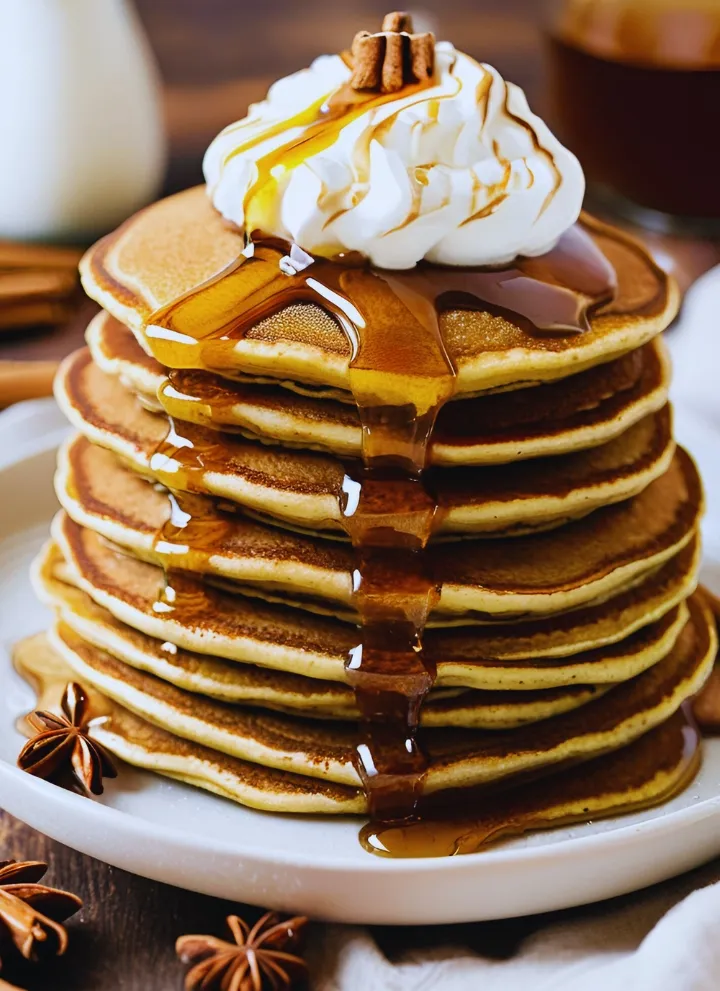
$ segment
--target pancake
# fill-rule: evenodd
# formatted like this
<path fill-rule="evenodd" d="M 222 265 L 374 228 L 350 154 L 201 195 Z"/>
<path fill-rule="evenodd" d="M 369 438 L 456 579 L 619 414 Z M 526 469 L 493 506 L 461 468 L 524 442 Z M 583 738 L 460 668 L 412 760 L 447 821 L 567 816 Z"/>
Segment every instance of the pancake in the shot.
<path fill-rule="evenodd" d="M 270 447 L 195 426 L 182 425 L 181 431 L 191 455 L 164 444 L 169 429 L 166 418 L 145 411 L 117 379 L 106 376 L 82 351 L 64 363 L 56 381 L 56 398 L 72 423 L 91 443 L 107 448 L 141 472 L 177 490 L 187 489 L 233 501 L 252 511 L 297 529 L 344 535 L 341 506 L 347 466 L 337 458 L 318 453 Z M 509 466 L 444 470 L 431 473 L 431 479 L 442 505 L 438 534 L 525 532 L 544 529 L 639 492 L 666 469 L 673 447 L 668 407 L 643 419 L 615 440 L 591 451 Z"/>
<path fill-rule="evenodd" d="M 357 629 L 340 621 L 228 593 L 186 576 L 175 576 L 176 591 L 183 604 L 182 612 L 156 610 L 164 585 L 163 570 L 120 553 L 96 535 L 74 526 L 58 532 L 64 561 L 54 572 L 56 576 L 77 586 L 121 622 L 147 635 L 187 650 L 331 681 L 346 681 L 345 660 L 357 641 Z M 618 643 L 667 615 L 687 597 L 696 586 L 700 552 L 696 541 L 638 586 L 600 604 L 552 617 L 518 623 L 501 623 L 451 629 L 428 629 L 424 648 L 438 669 L 438 685 L 463 683 L 481 660 L 510 661 L 532 658 L 563 658 Z M 58 562 L 52 547 L 37 560 L 35 583 L 42 595 L 42 570 Z"/>
<path fill-rule="evenodd" d="M 428 550 L 429 567 L 441 590 L 436 617 L 476 613 L 490 616 L 563 611 L 616 592 L 663 563 L 691 540 L 698 522 L 702 500 L 698 478 L 690 458 L 679 450 L 668 471 L 632 500 L 600 510 L 557 531 L 502 540 L 436 544 Z M 113 456 L 81 440 L 72 442 L 60 456 L 56 488 L 60 501 L 74 522 L 112 540 L 139 557 L 162 567 L 212 575 L 268 590 L 271 596 L 321 597 L 351 609 L 354 554 L 349 545 L 291 533 L 218 508 L 213 502 L 196 498 L 176 501 L 118 463 Z M 60 521 L 60 529 L 73 525 Z"/>
<path fill-rule="evenodd" d="M 427 699 L 421 714 L 421 725 L 428 727 L 458 727 L 468 729 L 507 730 L 538 722 L 580 707 L 610 690 L 611 686 L 574 685 L 569 687 L 535 691 L 488 691 L 436 692 Z M 360 717 L 352 691 L 347 687 L 286 674 L 251 668 L 226 682 L 226 686 L 235 684 L 239 690 L 231 695 L 219 698 L 211 694 L 209 698 L 222 702 L 234 702 L 270 710 L 326 720 L 357 722 Z M 104 651 L 77 633 L 72 626 L 61 621 L 50 631 L 50 639 L 58 652 L 73 666 L 81 665 L 84 652 L 89 650 L 107 654 L 118 660 L 125 661 L 112 651 Z M 148 667 L 129 662 L 131 668 L 153 674 Z M 160 674 L 157 679 L 177 686 L 178 677 L 167 679 Z M 180 669 L 176 654 L 171 660 L 177 673 Z"/>
<path fill-rule="evenodd" d="M 670 655 L 646 672 L 577 709 L 533 725 L 499 733 L 453 729 L 420 729 L 418 740 L 429 761 L 423 787 L 426 794 L 450 788 L 470 787 L 571 760 L 585 759 L 626 745 L 665 720 L 702 687 L 712 668 L 717 650 L 717 634 L 714 619 L 702 596 L 690 601 L 690 617 Z M 354 727 L 218 703 L 188 694 L 148 674 L 141 673 L 71 634 L 69 644 L 57 629 L 50 634 L 50 642 L 70 665 L 78 678 L 149 722 L 191 741 L 240 759 L 353 787 L 361 784 L 353 756 L 361 738 Z"/>
<path fill-rule="evenodd" d="M 617 299 L 593 316 L 589 332 L 581 334 L 531 334 L 506 317 L 476 310 L 448 310 L 441 318 L 442 334 L 457 371 L 458 394 L 469 394 L 508 384 L 550 380 L 607 361 L 644 344 L 667 326 L 677 311 L 679 296 L 676 286 L 653 262 L 636 241 L 586 216 L 583 225 L 618 273 Z M 163 361 L 163 332 L 148 333 L 145 326 L 158 308 L 175 301 L 237 261 L 245 246 L 241 233 L 230 230 L 210 204 L 203 188 L 194 188 L 152 205 L 91 248 L 80 264 L 84 288 L 117 320 L 130 327 L 146 350 Z M 351 344 L 337 322 L 324 310 L 313 304 L 297 304 L 259 322 L 242 338 L 231 342 L 222 362 L 225 373 L 238 369 L 244 373 L 287 381 L 299 381 L 350 392 L 348 371 Z M 202 367 L 199 348 L 187 347 L 184 367 Z M 162 363 L 180 368 L 174 360 Z"/>
<path fill-rule="evenodd" d="M 633 678 L 664 658 L 673 646 L 687 618 L 686 607 L 683 603 L 673 607 L 653 622 L 641 627 L 618 642 L 607 642 L 598 647 L 567 655 L 548 656 L 537 654 L 528 657 L 498 658 L 487 656 L 493 649 L 491 629 L 485 628 L 482 636 L 473 635 L 476 628 L 445 631 L 431 646 L 437 653 L 439 683 L 445 686 L 470 686 L 484 689 L 505 691 L 550 688 L 575 684 L 613 685 Z M 527 649 L 538 649 L 547 628 L 537 622 L 531 630 L 516 628 Z M 558 640 L 544 649 L 559 649 Z M 599 621 L 594 632 L 600 633 L 602 625 Z M 500 649 L 508 645 L 499 637 Z M 583 628 L 579 623 L 575 633 Z M 620 605 L 620 596 L 614 603 Z"/>
<path fill-rule="evenodd" d="M 628 811 L 665 799 L 685 785 L 695 768 L 694 760 L 688 760 L 688 726 L 681 712 L 619 751 L 602 756 L 498 795 L 472 818 L 472 828 L 462 830 L 466 845 L 472 836 L 495 836 L 562 823 Z M 106 699 L 87 685 L 92 711 L 102 711 L 107 718 L 93 726 L 91 735 L 118 757 L 134 765 L 174 778 L 250 807 L 275 812 L 310 813 L 359 813 L 365 810 L 365 800 L 359 790 L 265 767 L 230 757 L 172 735 Z M 62 688 L 72 677 L 72 671 L 49 646 L 43 633 L 21 643 L 15 651 L 16 666 L 38 691 L 38 708 L 57 709 Z M 450 851 L 435 847 L 437 855 L 459 852 L 454 834 Z"/>
<path fill-rule="evenodd" d="M 666 350 L 660 338 L 612 362 L 546 385 L 447 404 L 439 414 L 430 448 L 431 463 L 438 465 L 495 464 L 525 458 L 562 454 L 595 446 L 617 437 L 640 419 L 661 408 L 667 400 L 670 373 Z M 325 450 L 343 457 L 361 457 L 361 426 L 357 408 L 345 402 L 296 395 L 279 386 L 234 382 L 206 372 L 177 371 L 165 387 L 168 370 L 144 352 L 128 329 L 103 312 L 91 322 L 86 335 L 92 359 L 100 370 L 116 377 L 152 411 L 164 409 L 173 418 L 216 429 L 235 430 L 252 439 L 307 449 Z"/>
<path fill-rule="evenodd" d="M 93 646 L 98 647 L 134 667 L 149 672 L 181 688 L 226 701 L 272 702 L 289 707 L 303 708 L 307 713 L 330 711 L 335 714 L 349 713 L 354 707 L 354 698 L 350 688 L 340 683 L 319 680 L 188 651 L 142 633 L 116 619 L 108 610 L 96 604 L 87 593 L 56 577 L 61 560 L 49 547 L 35 571 L 36 592 L 56 613 L 60 621 Z M 454 653 L 438 658 L 438 685 L 459 686 L 454 688 L 436 688 L 431 698 L 445 697 L 469 687 L 488 692 L 528 691 L 578 685 L 612 685 L 635 676 L 668 655 L 687 619 L 687 610 L 684 603 L 616 644 L 562 658 L 534 657 L 512 661 L 479 655 L 472 637 L 451 645 Z"/>

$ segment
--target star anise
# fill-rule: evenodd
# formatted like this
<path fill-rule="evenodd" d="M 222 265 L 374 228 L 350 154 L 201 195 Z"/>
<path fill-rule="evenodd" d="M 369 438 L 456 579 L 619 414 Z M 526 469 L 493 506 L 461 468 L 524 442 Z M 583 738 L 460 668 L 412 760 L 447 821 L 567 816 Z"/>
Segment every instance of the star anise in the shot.
<path fill-rule="evenodd" d="M 62 955 L 67 948 L 68 935 L 61 923 L 82 908 L 81 900 L 70 893 L 48 887 L 39 883 L 47 871 L 47 864 L 39 862 L 28 862 L 18 863 L 10 861 L 0 863 L 0 947 L 13 946 L 26 960 L 34 960 L 43 955 Z"/>
<path fill-rule="evenodd" d="M 111 757 L 102 746 L 90 738 L 89 731 L 97 720 L 87 720 L 89 704 L 82 686 L 76 683 L 68 683 L 61 702 L 62 715 L 40 710 L 34 713 L 28 719 L 39 733 L 25 745 L 18 758 L 18 766 L 30 774 L 46 779 L 55 779 L 70 771 L 75 782 L 85 794 L 99 795 L 103 793 L 103 778 L 113 778 L 117 776 L 117 771 Z"/>
<path fill-rule="evenodd" d="M 307 967 L 302 957 L 297 954 L 302 933 L 308 921 L 304 916 L 282 920 L 276 913 L 268 912 L 252 928 L 243 920 L 236 916 L 228 916 L 227 923 L 235 943 L 228 942 L 211 936 L 191 935 L 182 937 L 177 941 L 176 952 L 183 962 L 194 965 L 187 975 L 185 985 L 186 991 L 286 991 L 304 984 L 307 979 Z"/>

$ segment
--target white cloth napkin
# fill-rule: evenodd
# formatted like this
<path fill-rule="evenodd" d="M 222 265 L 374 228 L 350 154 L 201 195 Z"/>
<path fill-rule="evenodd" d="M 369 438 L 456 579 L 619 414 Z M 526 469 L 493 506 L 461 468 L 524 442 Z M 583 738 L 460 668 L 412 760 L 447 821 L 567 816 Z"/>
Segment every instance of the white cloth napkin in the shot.
<path fill-rule="evenodd" d="M 369 930 L 328 925 L 312 950 L 313 991 L 720 991 L 720 860 L 704 868 L 641 893 L 590 907 L 528 919 L 434 929 L 427 927 L 412 931 Z M 720 334 L 715 327 L 720 306 L 720 266 L 698 282 L 687 297 L 680 323 L 667 336 L 675 367 L 673 398 L 676 408 L 676 425 L 680 440 L 696 454 L 710 493 L 709 514 L 704 533 L 706 545 L 720 546 L 720 455 L 720 390 L 717 377 L 720 366 Z M 720 576 L 704 574 L 705 581 L 720 580 Z"/>
<path fill-rule="evenodd" d="M 388 957 L 369 930 L 329 925 L 313 949 L 311 960 L 314 991 L 718 991 L 720 987 L 720 860 L 707 867 L 644 892 L 595 906 L 531 919 L 443 928 L 436 934 L 430 927 L 416 931 L 412 940 L 414 947 Z M 403 931 L 397 935 L 384 930 L 379 941 L 395 946 L 408 943 Z"/>

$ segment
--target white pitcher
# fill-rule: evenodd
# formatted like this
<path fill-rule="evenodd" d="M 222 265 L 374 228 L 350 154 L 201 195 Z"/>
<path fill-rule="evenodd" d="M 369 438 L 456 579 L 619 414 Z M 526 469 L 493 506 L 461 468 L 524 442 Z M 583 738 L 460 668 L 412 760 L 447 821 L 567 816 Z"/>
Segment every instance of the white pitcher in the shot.
<path fill-rule="evenodd" d="M 109 230 L 158 194 L 164 171 L 166 150 L 157 67 L 133 7 L 127 0 L 0 0 L 0 237 L 20 239 L 87 239 Z"/>

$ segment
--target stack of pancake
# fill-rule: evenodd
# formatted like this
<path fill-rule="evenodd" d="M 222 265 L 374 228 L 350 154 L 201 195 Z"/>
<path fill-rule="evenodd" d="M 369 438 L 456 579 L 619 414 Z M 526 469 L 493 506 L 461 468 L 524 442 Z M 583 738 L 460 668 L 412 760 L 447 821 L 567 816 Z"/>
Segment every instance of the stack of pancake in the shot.
<path fill-rule="evenodd" d="M 287 812 L 363 814 L 368 804 L 356 758 L 359 713 L 346 666 L 359 635 L 353 578 L 357 559 L 343 527 L 350 464 L 361 455 L 362 425 L 349 388 L 350 342 L 334 318 L 314 304 L 290 305 L 226 347 L 212 371 L 189 352 L 170 370 L 157 359 L 185 355 L 171 331 L 159 332 L 155 313 L 233 264 L 244 246 L 197 188 L 152 206 L 90 251 L 83 265 L 84 285 L 105 309 L 88 328 L 86 348 L 67 359 L 55 384 L 58 401 L 77 431 L 61 450 L 55 487 L 62 507 L 35 571 L 36 588 L 57 615 L 49 642 L 78 681 L 110 702 L 111 718 L 93 732 L 119 757 L 259 808 Z M 422 709 L 418 741 L 427 759 L 422 792 L 429 807 L 457 812 L 457 795 L 482 834 L 612 813 L 661 801 L 687 783 L 697 766 L 682 705 L 703 685 L 715 657 L 716 637 L 709 609 L 697 588 L 702 490 L 692 459 L 673 442 L 666 353 L 659 337 L 678 307 L 675 289 L 635 242 L 585 217 L 581 226 L 617 273 L 615 299 L 593 312 L 585 333 L 539 333 L 491 308 L 449 306 L 440 319 L 446 348 L 457 371 L 457 393 L 441 410 L 432 436 L 427 474 L 441 510 L 426 557 L 439 593 L 422 641 L 437 677 Z"/>

